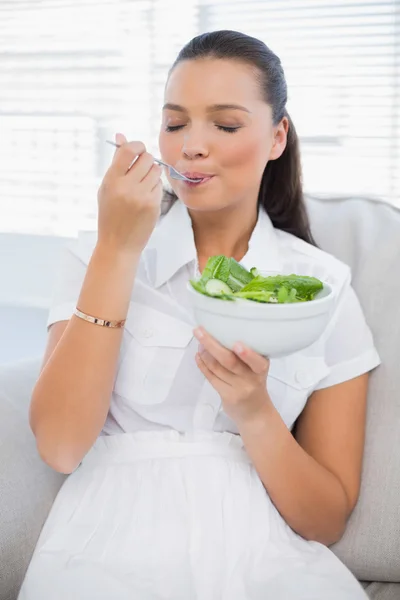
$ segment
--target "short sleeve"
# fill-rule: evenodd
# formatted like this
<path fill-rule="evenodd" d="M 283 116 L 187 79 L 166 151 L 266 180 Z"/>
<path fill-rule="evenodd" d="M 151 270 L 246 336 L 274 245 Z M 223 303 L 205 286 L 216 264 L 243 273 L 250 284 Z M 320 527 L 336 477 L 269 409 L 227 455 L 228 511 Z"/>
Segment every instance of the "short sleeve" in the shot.
<path fill-rule="evenodd" d="M 87 267 L 83 260 L 77 255 L 76 250 L 78 242 L 74 240 L 66 245 L 62 252 L 58 271 L 54 282 L 51 306 L 48 314 L 47 325 L 47 329 L 51 325 L 56 322 L 70 319 L 77 304 L 85 276 Z"/>
<path fill-rule="evenodd" d="M 374 343 L 371 331 L 366 322 L 360 303 L 352 286 L 348 284 L 342 294 L 333 317 L 333 321 L 326 338 L 325 347 L 325 361 L 330 371 L 328 375 L 321 380 L 316 389 L 326 388 L 354 378 L 370 371 L 380 364 L 380 359 Z"/>

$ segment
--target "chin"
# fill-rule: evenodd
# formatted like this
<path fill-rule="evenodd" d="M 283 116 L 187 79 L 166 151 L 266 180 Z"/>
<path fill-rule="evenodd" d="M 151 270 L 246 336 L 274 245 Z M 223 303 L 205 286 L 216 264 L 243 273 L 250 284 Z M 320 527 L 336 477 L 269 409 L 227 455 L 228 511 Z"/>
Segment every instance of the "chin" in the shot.
<path fill-rule="evenodd" d="M 230 204 L 225 201 L 225 202 L 221 199 L 216 198 L 209 195 L 204 197 L 198 196 L 194 194 L 180 194 L 179 197 L 180 201 L 190 210 L 202 212 L 211 212 L 216 211 L 223 210 L 230 207 Z"/>

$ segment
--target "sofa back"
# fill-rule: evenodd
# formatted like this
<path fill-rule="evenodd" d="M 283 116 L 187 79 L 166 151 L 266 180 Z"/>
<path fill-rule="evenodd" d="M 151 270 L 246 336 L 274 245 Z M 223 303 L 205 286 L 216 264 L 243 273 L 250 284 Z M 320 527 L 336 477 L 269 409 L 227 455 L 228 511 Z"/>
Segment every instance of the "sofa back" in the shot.
<path fill-rule="evenodd" d="M 372 331 L 382 363 L 371 375 L 368 405 L 366 443 L 361 492 L 359 501 L 349 521 L 345 535 L 332 549 L 347 565 L 359 579 L 400 582 L 400 210 L 383 203 L 362 198 L 322 199 L 308 198 L 308 205 L 312 229 L 318 245 L 350 265 L 353 271 L 353 284 L 362 305 L 366 319 Z"/>

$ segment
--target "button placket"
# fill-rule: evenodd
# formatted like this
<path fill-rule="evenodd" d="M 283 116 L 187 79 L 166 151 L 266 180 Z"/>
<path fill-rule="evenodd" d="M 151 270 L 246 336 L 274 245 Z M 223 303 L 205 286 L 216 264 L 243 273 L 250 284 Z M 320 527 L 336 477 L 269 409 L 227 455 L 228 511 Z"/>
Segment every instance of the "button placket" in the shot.
<path fill-rule="evenodd" d="M 208 381 L 205 381 L 205 383 L 194 412 L 193 423 L 194 429 L 209 430 L 213 430 L 214 424 L 218 414 L 221 404 L 221 402 L 217 393 Z"/>

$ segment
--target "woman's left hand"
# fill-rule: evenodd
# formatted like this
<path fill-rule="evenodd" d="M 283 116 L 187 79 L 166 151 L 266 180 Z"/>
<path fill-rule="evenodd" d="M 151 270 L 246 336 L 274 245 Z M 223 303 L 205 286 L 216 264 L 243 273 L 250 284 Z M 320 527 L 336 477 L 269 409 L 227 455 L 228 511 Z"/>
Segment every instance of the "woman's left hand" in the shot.
<path fill-rule="evenodd" d="M 272 404 L 266 387 L 266 380 L 269 368 L 269 360 L 239 342 L 235 344 L 233 351 L 227 350 L 200 326 L 194 333 L 200 344 L 196 360 L 198 366 L 204 375 L 221 397 L 225 412 L 237 423 L 254 419 Z"/>

